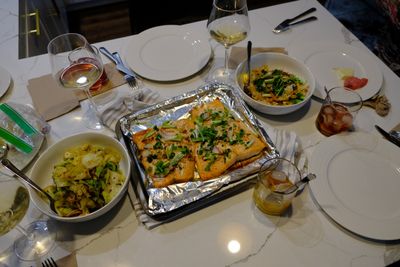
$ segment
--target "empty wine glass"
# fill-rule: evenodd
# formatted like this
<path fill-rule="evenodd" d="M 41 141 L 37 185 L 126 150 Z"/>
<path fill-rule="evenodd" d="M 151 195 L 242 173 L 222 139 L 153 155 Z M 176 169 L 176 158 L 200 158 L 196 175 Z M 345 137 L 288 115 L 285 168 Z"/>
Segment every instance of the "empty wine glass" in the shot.
<path fill-rule="evenodd" d="M 225 50 L 225 63 L 224 67 L 218 67 L 211 72 L 209 80 L 231 83 L 233 82 L 233 71 L 228 69 L 229 52 L 231 46 L 245 39 L 249 33 L 250 29 L 250 26 L 248 14 L 248 10 L 246 0 L 214 0 L 212 9 L 207 24 L 208 31 L 213 39 L 224 46 Z"/>
<path fill-rule="evenodd" d="M 103 127 L 99 117 L 97 107 L 92 98 L 90 91 L 90 87 L 97 82 L 103 73 L 104 68 L 100 56 L 82 35 L 75 33 L 68 33 L 57 36 L 50 41 L 47 48 L 54 79 L 64 88 L 74 89 L 74 88 L 83 90 L 86 94 L 89 101 L 89 107 L 87 111 L 84 115 L 84 119 L 87 127 L 91 129 L 102 129 Z"/>
<path fill-rule="evenodd" d="M 28 209 L 30 200 L 29 193 L 25 186 L 14 178 L 8 177 L 0 174 L 0 237 L 6 234 L 14 228 L 22 234 L 14 243 L 14 251 L 18 258 L 22 260 L 31 261 L 49 252 L 54 243 L 54 236 L 46 221 L 36 221 L 24 228 L 19 225 L 20 222 L 24 217 Z"/>

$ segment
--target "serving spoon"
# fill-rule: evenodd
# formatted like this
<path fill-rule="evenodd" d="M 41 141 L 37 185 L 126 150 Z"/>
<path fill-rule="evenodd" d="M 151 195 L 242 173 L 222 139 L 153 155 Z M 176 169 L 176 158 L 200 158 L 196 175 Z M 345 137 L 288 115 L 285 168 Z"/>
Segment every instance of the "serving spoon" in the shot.
<path fill-rule="evenodd" d="M 57 214 L 55 207 L 55 202 L 53 198 L 45 191 L 33 181 L 28 177 L 12 163 L 6 157 L 9 150 L 8 144 L 4 143 L 0 146 L 0 157 L 2 165 L 7 169 L 16 175 L 27 183 L 33 188 L 39 192 L 46 196 L 50 203 L 50 206 L 51 210 Z"/>

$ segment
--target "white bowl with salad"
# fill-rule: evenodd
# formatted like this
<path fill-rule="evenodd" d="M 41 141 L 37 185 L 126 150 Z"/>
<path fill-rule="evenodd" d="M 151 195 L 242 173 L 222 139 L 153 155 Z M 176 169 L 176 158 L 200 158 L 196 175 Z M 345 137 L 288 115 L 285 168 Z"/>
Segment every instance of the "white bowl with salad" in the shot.
<path fill-rule="evenodd" d="M 306 65 L 294 58 L 282 53 L 265 52 L 252 55 L 251 60 L 250 83 L 248 83 L 249 79 L 247 63 L 247 60 L 242 61 L 236 69 L 235 75 L 236 83 L 246 103 L 261 113 L 272 115 L 281 115 L 291 113 L 303 107 L 311 98 L 315 89 L 315 80 L 313 75 Z"/>
<path fill-rule="evenodd" d="M 131 168 L 130 157 L 124 146 L 114 138 L 104 134 L 92 132 L 84 132 L 64 138 L 48 148 L 38 159 L 35 163 L 29 177 L 49 193 L 55 200 L 55 206 L 57 214 L 51 210 L 47 200 L 42 198 L 37 192 L 30 188 L 31 199 L 37 208 L 50 217 L 57 220 L 67 222 L 81 222 L 91 220 L 104 214 L 114 207 L 124 195 L 127 189 Z"/>

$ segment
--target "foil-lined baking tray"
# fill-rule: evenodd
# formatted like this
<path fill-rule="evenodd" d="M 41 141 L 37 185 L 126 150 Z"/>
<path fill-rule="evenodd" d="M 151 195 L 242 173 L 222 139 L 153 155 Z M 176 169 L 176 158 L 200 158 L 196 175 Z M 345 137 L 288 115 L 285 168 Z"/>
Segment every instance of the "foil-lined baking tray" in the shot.
<path fill-rule="evenodd" d="M 140 199 L 145 212 L 149 215 L 167 214 L 188 205 L 194 205 L 198 201 L 205 198 L 211 203 L 212 198 L 219 199 L 224 192 L 224 188 L 240 187 L 245 183 L 254 178 L 256 173 L 264 161 L 270 158 L 279 156 L 277 149 L 257 119 L 247 107 L 244 103 L 236 89 L 228 85 L 219 83 L 213 83 L 204 85 L 193 91 L 175 97 L 156 104 L 145 109 L 126 115 L 119 120 L 118 127 L 126 144 L 136 166 L 137 172 L 137 177 L 133 177 L 140 183 L 142 190 Z M 177 120 L 189 117 L 189 113 L 192 108 L 201 104 L 210 102 L 216 99 L 217 97 L 227 106 L 237 119 L 241 120 L 249 127 L 259 134 L 267 145 L 261 157 L 249 164 L 237 169 L 231 171 L 221 176 L 207 181 L 197 180 L 178 184 L 174 184 L 163 188 L 157 188 L 153 187 L 150 177 L 148 177 L 139 159 L 138 149 L 131 138 L 133 134 L 145 129 L 160 125 L 167 120 Z"/>

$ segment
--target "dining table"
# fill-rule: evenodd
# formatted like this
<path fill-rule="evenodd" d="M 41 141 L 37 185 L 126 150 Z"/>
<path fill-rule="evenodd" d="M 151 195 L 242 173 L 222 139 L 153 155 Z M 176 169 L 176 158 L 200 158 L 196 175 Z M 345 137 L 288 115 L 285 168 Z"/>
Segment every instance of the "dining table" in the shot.
<path fill-rule="evenodd" d="M 134 207 L 136 197 L 131 187 L 117 205 L 105 215 L 87 222 L 67 223 L 53 221 L 57 232 L 55 246 L 47 256 L 57 259 L 73 257 L 78 266 L 92 267 L 107 266 L 266 266 L 374 266 L 387 266 L 400 260 L 400 243 L 395 239 L 378 240 L 361 235 L 344 227 L 331 218 L 318 203 L 307 185 L 301 194 L 294 199 L 290 213 L 280 216 L 265 215 L 257 209 L 252 198 L 253 189 L 249 188 L 173 220 L 161 224 L 150 229 L 141 221 Z M 376 124 L 389 131 L 400 123 L 400 78 L 316 0 L 299 0 L 277 5 L 250 10 L 249 15 L 251 29 L 247 38 L 234 46 L 245 47 L 249 39 L 255 47 L 284 47 L 292 57 L 302 57 L 298 47 L 318 47 L 318 44 L 347 45 L 372 59 L 383 76 L 379 93 L 385 95 L 391 104 L 389 113 L 382 117 L 369 107 L 363 107 L 357 114 L 356 132 L 364 132 L 381 139 L 374 126 Z M 10 73 L 12 80 L 9 90 L 1 98 L 1 102 L 14 102 L 32 106 L 32 100 L 27 88 L 29 80 L 51 73 L 48 54 L 18 59 L 18 1 L 3 0 L 0 6 L 0 65 Z M 284 115 L 266 115 L 250 109 L 261 123 L 277 129 L 294 132 L 301 142 L 302 151 L 309 160 L 319 143 L 329 138 L 320 133 L 315 126 L 315 121 L 322 103 L 320 99 L 313 97 L 307 105 L 292 113 Z M 224 47 L 212 40 L 207 31 L 206 20 L 183 25 L 187 30 L 200 36 L 209 43 L 213 52 L 208 63 L 200 70 L 182 79 L 167 81 L 157 81 L 143 78 L 144 86 L 159 95 L 160 99 L 168 99 L 197 89 L 207 83 L 208 73 L 213 66 L 224 62 Z M 83 110 L 79 107 L 48 122 L 51 127 L 39 152 L 38 156 L 50 146 L 65 137 L 89 130 L 82 121 Z M 20 261 L 12 252 L 12 245 L 20 232 L 14 230 L 0 238 L 0 266 L 41 266 L 41 258 L 34 262 Z M 293 17 L 314 6 L 317 10 L 312 14 L 317 20 L 294 27 L 277 35 L 272 30 L 285 19 Z M 130 42 L 135 38 L 140 38 L 140 34 L 94 43 L 98 47 L 104 46 L 110 51 L 117 51 L 126 59 Z M 50 220 L 31 203 L 28 211 L 20 225 L 26 225 L 35 220 Z M 97 131 L 115 137 L 113 129 L 105 128 Z M 128 84 L 124 84 L 112 90 L 129 90 Z M 24 169 L 28 175 L 35 160 Z M 103 62 L 109 63 L 108 57 L 103 56 Z"/>

